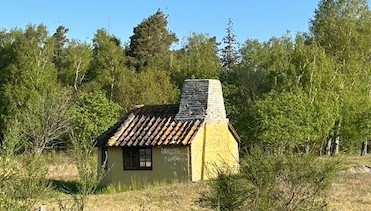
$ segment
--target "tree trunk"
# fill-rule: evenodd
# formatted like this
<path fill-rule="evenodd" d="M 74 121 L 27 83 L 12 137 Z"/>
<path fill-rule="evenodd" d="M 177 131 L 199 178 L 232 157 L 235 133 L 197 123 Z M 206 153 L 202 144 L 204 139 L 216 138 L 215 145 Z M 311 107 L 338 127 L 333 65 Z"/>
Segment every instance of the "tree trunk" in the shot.
<path fill-rule="evenodd" d="M 326 147 L 325 150 L 325 154 L 329 156 L 331 155 L 331 150 L 332 142 L 332 138 L 329 138 L 327 141 Z"/>
<path fill-rule="evenodd" d="M 304 145 L 304 148 L 305 154 L 309 154 L 310 148 L 311 143 L 310 138 L 308 138 Z"/>
<path fill-rule="evenodd" d="M 368 151 L 367 153 L 368 143 L 368 141 L 367 140 L 363 142 L 362 141 L 361 155 L 362 156 L 363 156 L 367 155 Z"/>
<path fill-rule="evenodd" d="M 79 90 L 78 85 L 79 72 L 81 64 L 82 62 L 80 57 L 80 60 L 78 64 L 77 65 L 75 73 L 74 88 L 76 92 Z"/>
<path fill-rule="evenodd" d="M 335 123 L 334 130 L 334 135 L 333 140 L 334 138 L 334 143 L 332 153 L 333 156 L 336 156 L 339 152 L 340 135 L 341 120 L 337 120 Z"/>
<path fill-rule="evenodd" d="M 310 145 L 308 142 L 305 146 L 305 154 L 309 154 L 310 149 Z"/>
<path fill-rule="evenodd" d="M 336 136 L 335 141 L 334 139 L 333 151 L 332 155 L 335 156 L 339 153 L 339 143 L 340 141 L 339 136 Z"/>

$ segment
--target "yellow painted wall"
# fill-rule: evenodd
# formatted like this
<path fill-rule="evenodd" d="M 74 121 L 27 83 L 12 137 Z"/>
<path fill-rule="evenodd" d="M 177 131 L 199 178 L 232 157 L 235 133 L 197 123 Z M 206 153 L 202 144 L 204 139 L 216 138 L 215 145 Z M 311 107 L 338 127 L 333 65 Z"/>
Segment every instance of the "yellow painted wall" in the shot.
<path fill-rule="evenodd" d="M 196 136 L 192 142 L 191 149 L 192 177 L 192 181 L 205 180 L 212 178 L 215 178 L 218 171 L 230 171 L 234 173 L 238 171 L 239 165 L 238 143 L 228 129 L 228 121 L 215 121 L 213 122 L 207 122 L 201 127 Z"/>
<path fill-rule="evenodd" d="M 119 184 L 131 186 L 132 185 L 143 185 L 155 182 L 168 182 L 176 180 L 181 181 L 188 180 L 190 175 L 188 170 L 189 164 L 189 146 L 180 146 L 178 147 L 152 147 L 152 170 L 124 170 L 123 163 L 123 153 L 121 147 L 108 147 L 108 157 L 107 161 L 109 170 L 101 183 L 102 185 L 113 184 Z M 101 156 L 101 148 L 98 151 L 98 157 L 99 163 L 98 170 L 100 170 Z"/>

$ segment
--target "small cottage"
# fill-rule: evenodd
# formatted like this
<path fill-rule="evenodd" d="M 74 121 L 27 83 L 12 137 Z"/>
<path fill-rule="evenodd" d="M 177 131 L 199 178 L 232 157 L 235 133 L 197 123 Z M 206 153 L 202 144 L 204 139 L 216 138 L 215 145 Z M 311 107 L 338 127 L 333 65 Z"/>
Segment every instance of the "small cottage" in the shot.
<path fill-rule="evenodd" d="M 226 117 L 221 85 L 218 80 L 200 79 L 193 79 L 184 81 L 180 104 L 160 105 L 149 105 L 139 106 L 130 111 L 114 125 L 96 139 L 95 145 L 98 149 L 98 171 L 101 172 L 102 168 L 109 168 L 102 182 L 103 185 L 114 183 L 119 183 L 127 185 L 149 183 L 160 181 L 191 181 L 206 180 L 215 177 L 218 171 L 225 170 L 236 172 L 239 166 L 239 137 Z"/>

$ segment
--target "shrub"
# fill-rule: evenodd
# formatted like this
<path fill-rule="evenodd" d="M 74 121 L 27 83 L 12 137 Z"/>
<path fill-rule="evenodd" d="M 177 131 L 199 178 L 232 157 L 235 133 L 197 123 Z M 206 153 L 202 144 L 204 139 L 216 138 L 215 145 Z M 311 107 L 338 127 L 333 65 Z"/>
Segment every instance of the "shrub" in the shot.
<path fill-rule="evenodd" d="M 39 154 L 34 151 L 24 152 L 22 154 L 18 154 L 22 147 L 22 137 L 20 133 L 20 122 L 14 121 L 13 127 L 6 132 L 3 140 L 3 144 L 0 149 L 0 210 L 34 210 L 35 208 L 42 200 L 49 191 L 49 183 L 46 179 L 47 170 L 45 160 Z"/>
<path fill-rule="evenodd" d="M 210 182 L 210 190 L 200 200 L 201 204 L 219 210 L 327 210 L 327 193 L 330 188 L 335 175 L 340 168 L 339 161 L 332 158 L 326 159 L 320 158 L 312 155 L 298 154 L 276 154 L 263 151 L 259 149 L 252 149 L 248 155 L 242 160 L 240 168 L 240 173 L 235 175 L 220 172 L 216 179 Z"/>

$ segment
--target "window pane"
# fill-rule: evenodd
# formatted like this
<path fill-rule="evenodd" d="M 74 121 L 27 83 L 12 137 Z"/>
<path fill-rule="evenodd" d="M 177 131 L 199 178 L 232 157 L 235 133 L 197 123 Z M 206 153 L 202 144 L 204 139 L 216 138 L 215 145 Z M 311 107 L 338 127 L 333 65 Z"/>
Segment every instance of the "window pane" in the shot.
<path fill-rule="evenodd" d="M 123 151 L 124 165 L 124 169 L 134 169 L 132 170 L 139 169 L 146 169 L 151 168 L 152 160 L 152 152 L 151 148 L 129 148 L 125 147 Z"/>
<path fill-rule="evenodd" d="M 139 149 L 139 153 L 140 157 L 145 156 L 146 150 L 147 149 Z"/>

